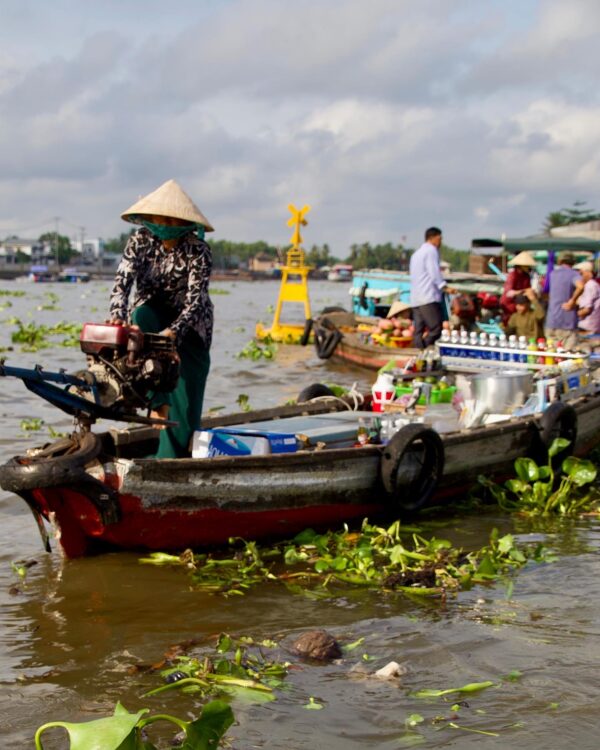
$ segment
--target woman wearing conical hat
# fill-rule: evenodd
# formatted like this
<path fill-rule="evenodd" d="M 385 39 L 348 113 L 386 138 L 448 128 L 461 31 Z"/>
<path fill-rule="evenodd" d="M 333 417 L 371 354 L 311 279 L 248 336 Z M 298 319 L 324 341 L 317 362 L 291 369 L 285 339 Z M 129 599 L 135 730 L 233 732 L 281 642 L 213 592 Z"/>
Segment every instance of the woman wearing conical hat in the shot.
<path fill-rule="evenodd" d="M 112 322 L 131 322 L 147 332 L 164 334 L 175 339 L 180 359 L 180 377 L 174 392 L 155 396 L 152 415 L 178 422 L 177 426 L 161 430 L 157 458 L 172 458 L 188 456 L 190 440 L 194 431 L 199 428 L 205 386 L 210 364 L 210 349 L 213 326 L 213 306 L 208 293 L 209 280 L 212 267 L 211 247 L 204 241 L 204 232 L 215 231 L 206 218 L 180 186 L 170 179 L 153 192 L 139 200 L 121 215 L 124 220 L 141 225 L 129 238 L 118 268 L 110 300 L 110 313 Z"/>
<path fill-rule="evenodd" d="M 516 306 L 514 299 L 518 294 L 522 294 L 532 286 L 530 272 L 534 270 L 536 266 L 536 262 L 532 255 L 526 251 L 522 251 L 507 263 L 511 267 L 503 287 L 503 292 L 500 300 L 500 304 L 502 309 L 502 322 L 506 325 L 512 314 L 516 312 Z"/>

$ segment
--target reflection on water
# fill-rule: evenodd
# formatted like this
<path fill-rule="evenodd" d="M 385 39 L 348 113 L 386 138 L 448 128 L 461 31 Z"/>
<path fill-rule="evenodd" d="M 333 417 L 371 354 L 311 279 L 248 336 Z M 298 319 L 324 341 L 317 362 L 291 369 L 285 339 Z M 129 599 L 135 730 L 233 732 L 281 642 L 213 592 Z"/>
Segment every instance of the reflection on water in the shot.
<path fill-rule="evenodd" d="M 526 541 L 547 538 L 561 558 L 554 564 L 527 567 L 517 577 L 509 600 L 505 583 L 464 592 L 443 606 L 437 601 L 417 602 L 402 596 L 352 590 L 342 599 L 319 601 L 291 595 L 278 584 L 263 585 L 243 597 L 224 599 L 192 591 L 183 570 L 139 565 L 135 555 L 122 553 L 64 563 L 58 554 L 44 555 L 31 514 L 20 501 L 4 493 L 0 498 L 3 545 L 0 549 L 0 679 L 3 685 L 0 701 L 3 747 L 31 747 L 34 728 L 50 719 L 84 720 L 108 713 L 118 698 L 130 709 L 147 706 L 154 711 L 197 712 L 193 697 L 174 694 L 144 699 L 140 694 L 160 683 L 157 675 L 138 668 L 158 662 L 171 645 L 194 639 L 200 650 L 222 631 L 274 638 L 286 646 L 305 627 L 326 627 L 343 643 L 364 642 L 338 662 L 321 666 L 297 664 L 275 703 L 252 706 L 235 701 L 237 724 L 231 732 L 234 748 L 395 748 L 421 742 L 420 747 L 509 747 L 596 748 L 596 715 L 600 691 L 596 678 L 600 613 L 598 562 L 600 525 L 594 521 L 540 527 L 493 514 L 445 518 L 430 531 L 468 549 L 486 544 L 492 526 L 517 533 Z M 312 381 L 368 384 L 370 378 L 317 359 L 310 348 L 282 347 L 275 363 L 234 359 L 250 338 L 255 319 L 269 319 L 264 309 L 276 296 L 277 284 L 220 284 L 232 294 L 214 296 L 217 318 L 213 364 L 207 391 L 207 407 L 219 405 L 232 409 L 240 391 L 248 394 L 253 405 L 283 403 Z M 38 416 L 57 429 L 69 430 L 70 419 L 30 395 L 19 382 L 2 381 L 0 392 L 0 458 L 4 460 L 41 437 L 21 434 L 20 419 Z M 86 287 L 60 287 L 62 311 L 44 312 L 46 323 L 64 318 L 103 319 L 106 289 L 94 283 Z M 426 700 L 411 697 L 411 691 L 492 680 L 494 687 L 465 697 L 467 704 L 453 711 L 456 696 Z M 11 355 L 10 362 L 76 369 L 82 361 L 76 350 L 55 348 L 25 355 Z M 314 308 L 346 301 L 344 285 L 314 284 Z M 408 669 L 400 682 L 375 679 L 372 673 L 393 659 Z M 27 287 L 28 298 L 16 299 L 10 313 L 25 318 L 35 296 L 42 300 L 44 290 Z M 18 583 L 9 563 L 19 558 L 36 559 L 24 583 Z M 410 732 L 405 721 L 413 713 L 425 719 Z M 320 712 L 304 709 L 311 695 L 324 706 Z M 0 345 L 7 344 L 10 327 L 0 325 Z"/>

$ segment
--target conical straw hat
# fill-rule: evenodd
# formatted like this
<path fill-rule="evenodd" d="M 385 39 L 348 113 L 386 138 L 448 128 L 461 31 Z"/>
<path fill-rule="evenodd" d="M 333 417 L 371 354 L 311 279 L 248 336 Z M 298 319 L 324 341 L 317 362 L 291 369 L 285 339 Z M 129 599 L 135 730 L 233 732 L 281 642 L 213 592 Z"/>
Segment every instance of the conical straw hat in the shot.
<path fill-rule="evenodd" d="M 404 302 L 397 300 L 395 300 L 392 304 L 386 316 L 388 319 L 400 314 L 405 311 L 411 309 L 410 305 Z"/>
<path fill-rule="evenodd" d="M 154 215 L 175 218 L 203 225 L 206 231 L 214 231 L 213 227 L 207 219 L 175 180 L 168 180 L 153 192 L 141 198 L 122 214 L 120 218 L 133 223 L 138 223 L 138 216 L 150 216 Z"/>
<path fill-rule="evenodd" d="M 533 268 L 537 265 L 535 260 L 531 254 L 526 251 L 522 251 L 509 261 L 508 264 L 510 266 L 529 266 Z"/>

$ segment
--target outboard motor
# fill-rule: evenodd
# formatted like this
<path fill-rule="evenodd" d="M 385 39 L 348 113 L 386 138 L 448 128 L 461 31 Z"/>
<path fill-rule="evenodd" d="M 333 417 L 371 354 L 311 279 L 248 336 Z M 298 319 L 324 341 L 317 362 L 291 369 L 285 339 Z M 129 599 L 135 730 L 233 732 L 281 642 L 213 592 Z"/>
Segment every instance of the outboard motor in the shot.
<path fill-rule="evenodd" d="M 179 359 L 173 339 L 158 334 L 144 333 L 137 326 L 108 324 L 86 323 L 81 330 L 80 341 L 81 350 L 87 357 L 88 369 L 74 374 L 79 378 L 96 386 L 97 400 L 103 407 L 116 407 L 129 409 L 147 408 L 150 402 L 148 391 L 170 392 L 175 388 L 179 375 Z M 88 399 L 92 398 L 89 389 L 80 389 L 75 385 L 70 388 L 71 392 Z"/>

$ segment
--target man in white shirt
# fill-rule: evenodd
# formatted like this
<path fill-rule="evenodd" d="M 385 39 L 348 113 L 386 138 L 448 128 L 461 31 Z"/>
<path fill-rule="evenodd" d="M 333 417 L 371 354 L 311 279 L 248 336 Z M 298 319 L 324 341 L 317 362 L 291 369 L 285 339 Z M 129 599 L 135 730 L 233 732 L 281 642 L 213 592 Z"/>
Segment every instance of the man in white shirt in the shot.
<path fill-rule="evenodd" d="M 409 269 L 411 288 L 410 299 L 413 310 L 414 328 L 414 346 L 421 349 L 431 346 L 441 335 L 443 318 L 442 301 L 443 291 L 451 292 L 441 274 L 440 266 L 439 249 L 442 243 L 442 231 L 436 227 L 431 227 L 425 231 L 425 242 L 411 256 Z"/>

